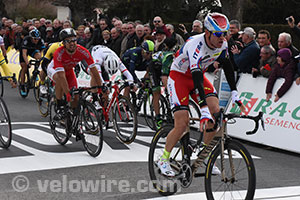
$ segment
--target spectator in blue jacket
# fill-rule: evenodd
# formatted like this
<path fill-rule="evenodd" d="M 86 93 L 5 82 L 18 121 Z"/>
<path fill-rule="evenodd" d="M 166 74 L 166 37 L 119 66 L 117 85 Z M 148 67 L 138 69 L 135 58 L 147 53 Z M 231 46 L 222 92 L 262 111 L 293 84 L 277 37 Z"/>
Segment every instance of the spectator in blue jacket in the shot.
<path fill-rule="evenodd" d="M 241 73 L 252 73 L 252 68 L 258 69 L 259 62 L 260 56 L 260 48 L 255 39 L 256 34 L 253 28 L 249 27 L 246 27 L 242 33 L 242 42 L 244 43 L 244 47 L 240 51 L 237 46 L 238 45 L 233 45 L 231 48 L 232 54 L 233 52 L 233 57 L 235 62 L 238 67 L 238 71 Z"/>

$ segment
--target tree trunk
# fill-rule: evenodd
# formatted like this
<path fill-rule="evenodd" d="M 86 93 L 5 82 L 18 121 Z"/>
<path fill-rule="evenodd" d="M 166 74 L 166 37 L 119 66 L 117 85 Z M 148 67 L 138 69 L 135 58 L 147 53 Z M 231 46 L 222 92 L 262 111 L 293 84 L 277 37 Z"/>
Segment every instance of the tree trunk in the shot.
<path fill-rule="evenodd" d="M 239 21 L 241 24 L 243 21 L 243 7 L 245 0 L 221 0 L 222 8 L 222 12 L 227 16 L 229 20 L 235 19 Z"/>

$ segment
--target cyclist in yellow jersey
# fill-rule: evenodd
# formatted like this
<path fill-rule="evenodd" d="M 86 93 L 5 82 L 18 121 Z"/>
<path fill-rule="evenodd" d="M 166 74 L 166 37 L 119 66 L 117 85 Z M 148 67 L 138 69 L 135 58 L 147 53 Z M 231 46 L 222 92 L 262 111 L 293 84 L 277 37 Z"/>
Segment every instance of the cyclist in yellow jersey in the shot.
<path fill-rule="evenodd" d="M 6 53 L 6 51 L 4 43 L 2 36 L 0 36 L 0 65 L 2 68 L 4 76 L 11 76 L 13 75 L 11 71 L 9 69 L 8 65 L 8 61 Z M 9 79 L 8 79 L 10 83 L 13 88 L 16 88 L 16 84 L 11 78 Z"/>
<path fill-rule="evenodd" d="M 52 43 L 46 52 L 41 65 L 42 69 L 44 75 L 41 76 L 41 80 L 40 91 L 41 94 L 45 94 L 47 93 L 47 89 L 44 83 L 45 82 L 45 78 L 47 74 L 47 67 L 51 60 L 52 60 L 54 52 L 60 47 L 64 45 L 63 44 L 62 42 L 54 42 L 56 43 Z"/>

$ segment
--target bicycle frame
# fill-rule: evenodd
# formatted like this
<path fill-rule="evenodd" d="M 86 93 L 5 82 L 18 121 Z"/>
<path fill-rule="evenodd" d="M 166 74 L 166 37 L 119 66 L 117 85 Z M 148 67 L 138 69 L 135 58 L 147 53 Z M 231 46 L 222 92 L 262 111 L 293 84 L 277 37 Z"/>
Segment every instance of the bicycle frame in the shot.
<path fill-rule="evenodd" d="M 110 88 L 114 89 L 114 92 L 113 92 L 111 100 L 110 99 L 108 106 L 107 104 L 106 108 L 102 107 L 104 117 L 106 122 L 109 120 L 109 113 L 111 108 L 114 104 L 116 102 L 118 103 L 119 102 L 117 97 L 119 96 L 120 92 L 120 91 L 119 87 L 117 83 L 116 83 Z"/>

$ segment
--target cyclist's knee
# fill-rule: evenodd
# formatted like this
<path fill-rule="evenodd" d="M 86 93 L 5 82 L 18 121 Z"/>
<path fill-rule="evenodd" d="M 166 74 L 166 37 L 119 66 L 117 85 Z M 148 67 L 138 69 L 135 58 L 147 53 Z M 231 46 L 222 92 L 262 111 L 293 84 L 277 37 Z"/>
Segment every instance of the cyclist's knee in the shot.
<path fill-rule="evenodd" d="M 174 114 L 174 119 L 175 119 L 174 123 L 175 127 L 178 131 L 184 132 L 186 129 L 189 123 L 188 111 L 186 110 L 179 110 L 181 111 L 176 111 Z"/>

